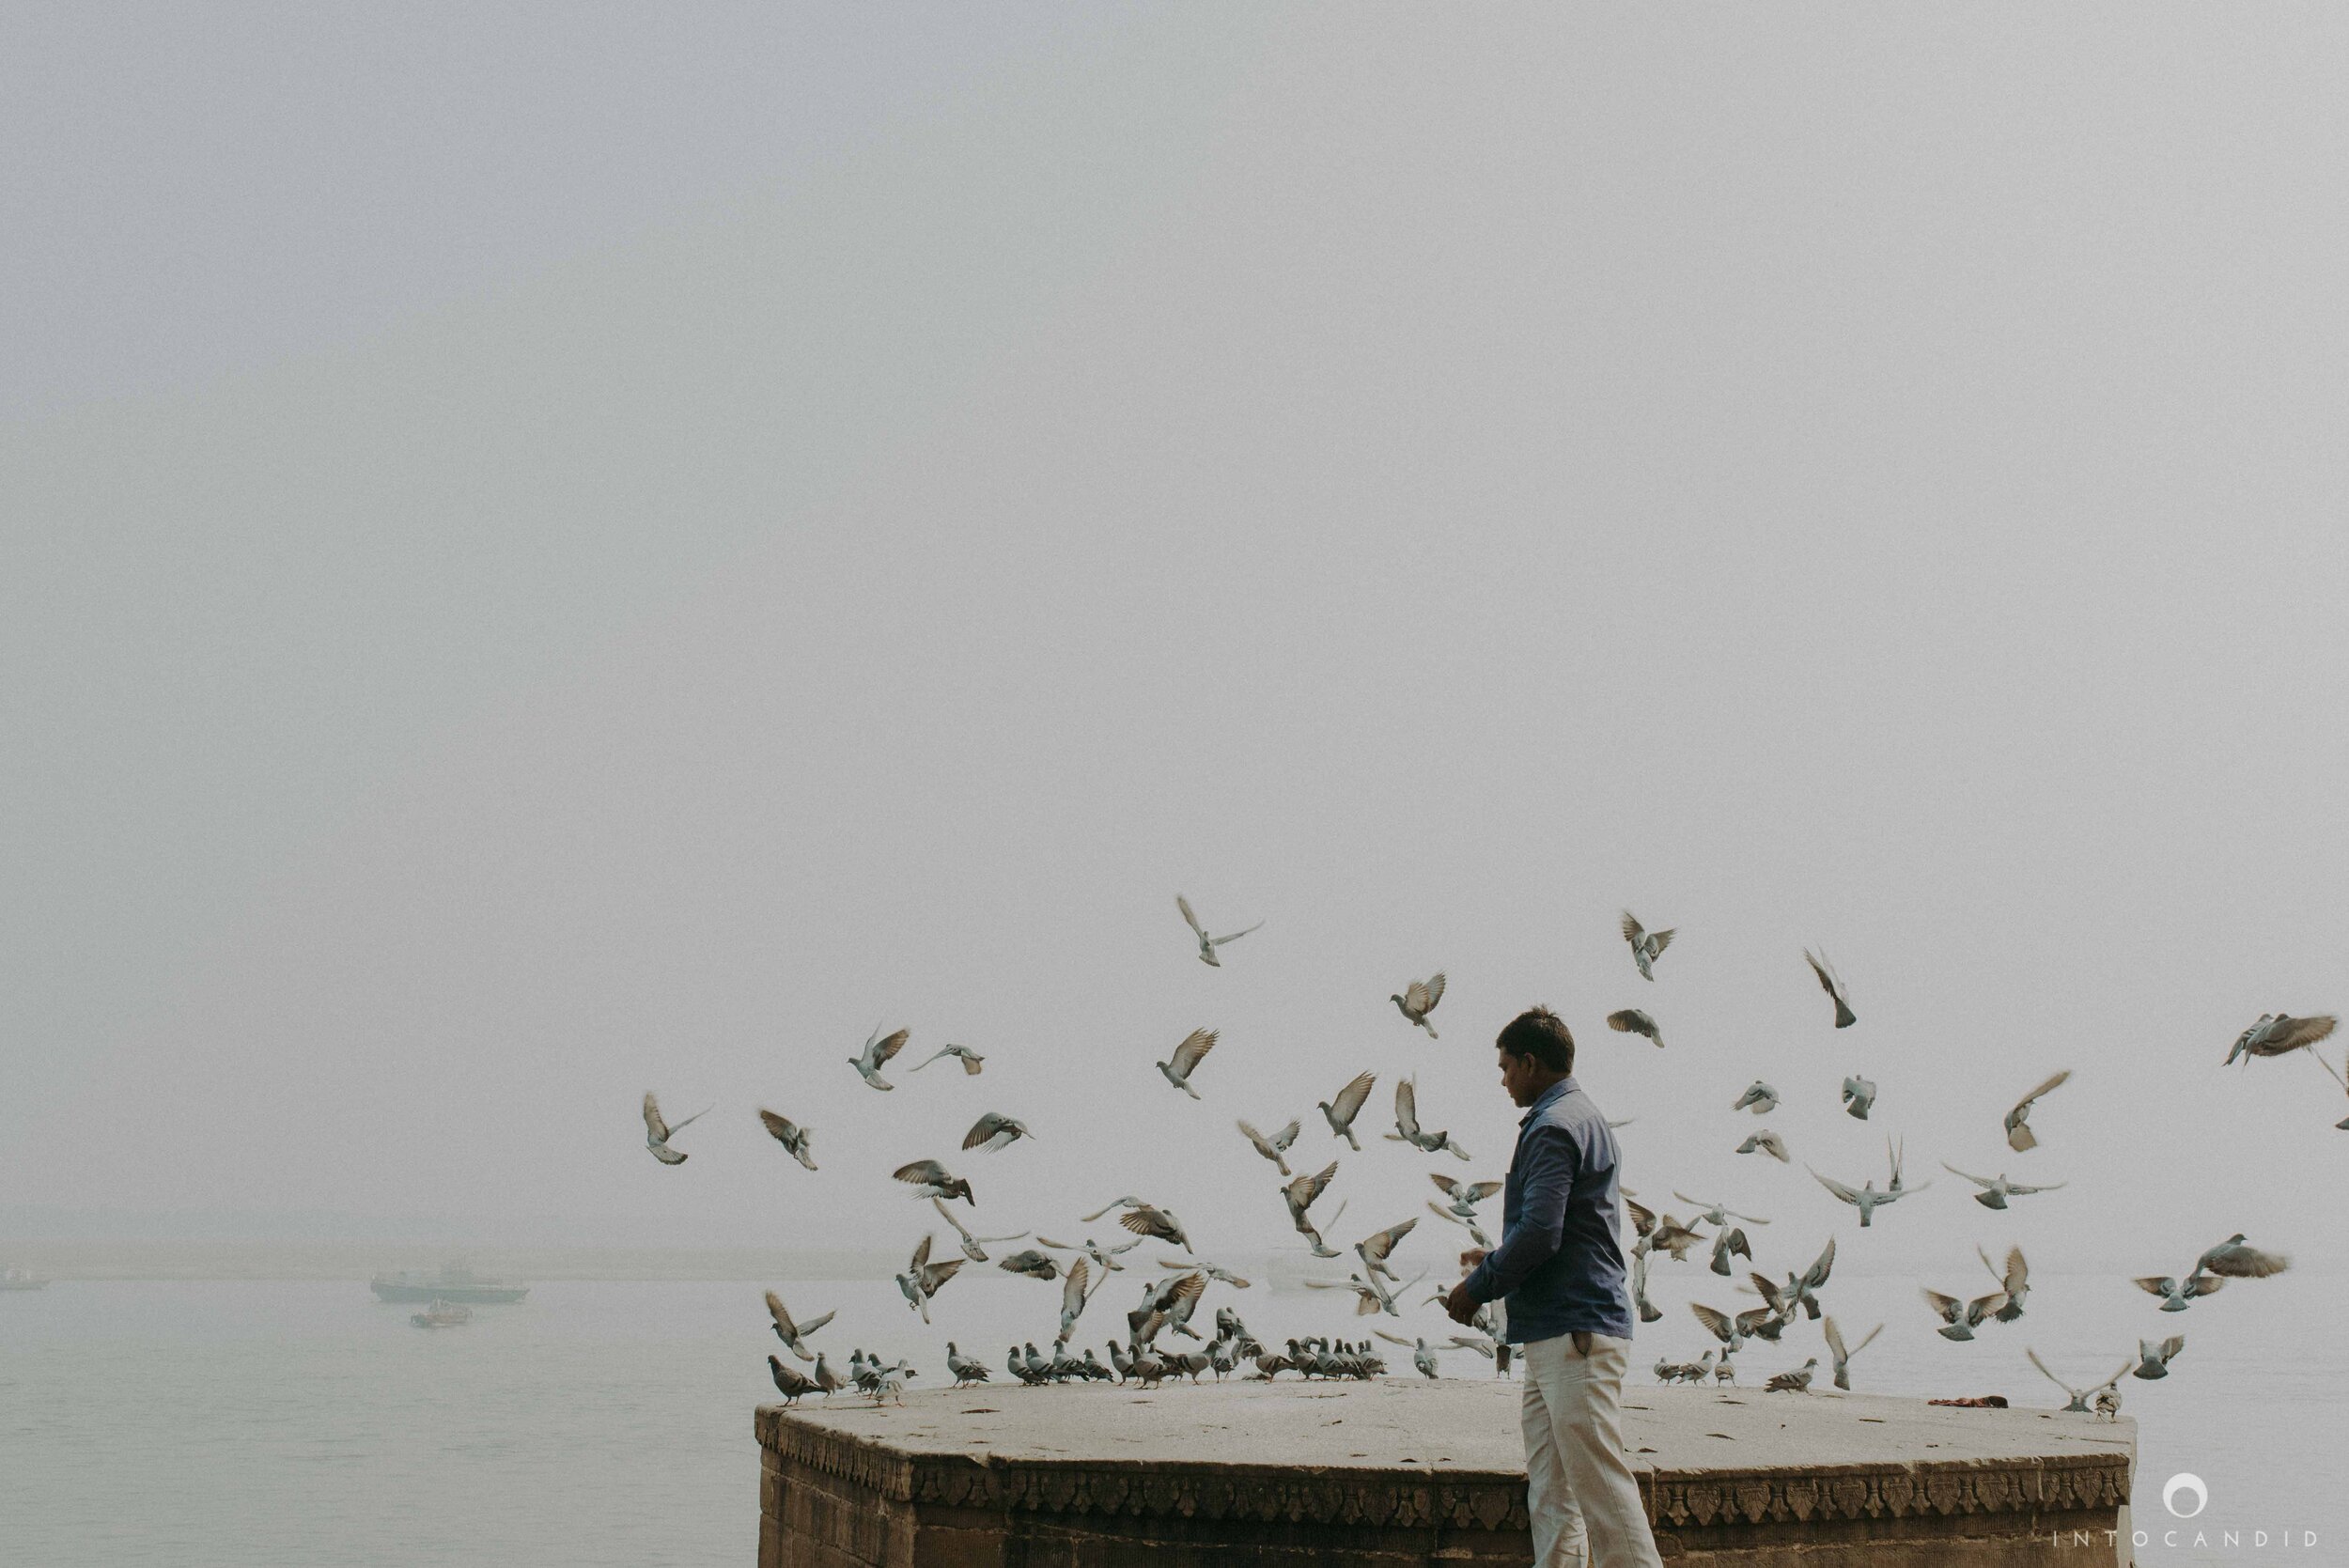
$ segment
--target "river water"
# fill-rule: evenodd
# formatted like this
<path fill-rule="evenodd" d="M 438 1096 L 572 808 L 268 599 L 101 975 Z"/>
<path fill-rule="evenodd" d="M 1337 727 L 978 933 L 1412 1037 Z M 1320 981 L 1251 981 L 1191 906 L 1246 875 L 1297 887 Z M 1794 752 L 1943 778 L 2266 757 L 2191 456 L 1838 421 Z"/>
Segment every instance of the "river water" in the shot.
<path fill-rule="evenodd" d="M 571 1281 L 540 1283 L 520 1306 L 479 1308 L 467 1327 L 428 1333 L 358 1282 L 63 1281 L 39 1293 L 0 1295 L 0 1560 L 34 1568 L 308 1568 L 375 1563 L 408 1568 L 616 1568 L 751 1564 L 757 1532 L 753 1406 L 772 1397 L 760 1281 Z M 2163 1382 L 2122 1381 L 2140 1437 L 2136 1514 L 2144 1565 L 2349 1562 L 2349 1510 L 2337 1479 L 2349 1422 L 2349 1357 L 2332 1322 L 2337 1281 L 2295 1273 L 2251 1282 L 2173 1315 L 2110 1277 L 2044 1277 L 2024 1319 L 1961 1346 L 1937 1339 L 1912 1279 L 1838 1277 L 1827 1296 L 1849 1340 L 1881 1319 L 1892 1326 L 1853 1362 L 1858 1389 L 1937 1395 L 2002 1391 L 2017 1404 L 2061 1403 L 2021 1354 L 2028 1343 L 2077 1384 L 2100 1381 L 2139 1337 L 2185 1331 L 2189 1344 Z M 926 1330 L 887 1281 L 801 1282 L 782 1287 L 798 1316 L 840 1307 L 841 1318 L 816 1338 L 841 1360 L 854 1344 L 913 1359 L 926 1388 L 941 1381 L 947 1336 L 998 1368 L 1013 1337 L 1049 1339 L 1058 1312 L 1056 1286 L 973 1270 L 943 1292 Z M 1659 1270 L 1653 1294 L 1669 1315 L 1638 1335 L 1633 1384 L 1659 1354 L 1693 1357 L 1703 1345 L 1685 1300 L 1750 1306 L 1695 1263 Z M 1366 1331 L 1339 1294 L 1258 1288 L 1207 1297 L 1235 1304 L 1260 1337 Z M 1738 1358 L 1745 1387 L 1821 1350 L 1814 1324 Z M 1079 1343 L 1122 1335 L 1135 1274 L 1092 1303 Z M 2204 1480 L 2209 1505 L 2190 1522 L 2164 1511 L 2162 1483 L 2181 1470 Z M 1489 1363 L 1454 1352 L 1447 1375 L 1489 1376 Z M 1409 1330 L 1433 1335 L 1448 1327 L 1431 1307 L 1414 1311 Z"/>

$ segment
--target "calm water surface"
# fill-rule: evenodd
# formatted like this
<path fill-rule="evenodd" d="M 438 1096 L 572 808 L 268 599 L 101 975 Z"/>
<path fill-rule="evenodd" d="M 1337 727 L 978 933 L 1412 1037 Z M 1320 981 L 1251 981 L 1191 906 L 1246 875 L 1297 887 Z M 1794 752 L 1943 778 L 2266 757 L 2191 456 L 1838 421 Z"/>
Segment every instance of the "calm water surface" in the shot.
<path fill-rule="evenodd" d="M 59 1282 L 43 1292 L 0 1296 L 0 1560 L 46 1568 L 164 1563 L 179 1568 L 312 1568 L 350 1563 L 428 1568 L 651 1568 L 752 1563 L 757 1527 L 752 1407 L 771 1397 L 759 1282 L 549 1282 L 515 1308 L 480 1307 L 468 1327 L 427 1333 L 355 1282 Z M 2023 1321 L 1965 1346 L 1937 1340 L 1909 1279 L 1838 1279 L 1828 1292 L 1849 1340 L 1881 1319 L 1893 1325 L 1855 1361 L 1857 1388 L 1901 1394 L 2004 1393 L 2021 1405 L 2054 1394 L 2021 1357 L 2027 1343 L 2077 1383 L 2101 1380 L 2139 1336 L 2186 1331 L 2189 1346 L 2162 1384 L 2123 1379 L 2127 1413 L 2139 1421 L 2138 1525 L 2153 1532 L 2144 1565 L 2349 1562 L 2349 1513 L 2336 1477 L 2349 1424 L 2349 1354 L 2331 1327 L 2332 1281 L 2292 1275 L 2248 1283 L 2176 1315 L 2108 1278 L 2045 1278 Z M 1050 1337 L 1058 1310 L 1056 1286 L 984 1276 L 952 1282 L 926 1331 L 885 1281 L 784 1286 L 798 1315 L 844 1309 L 817 1343 L 908 1356 L 936 1381 L 947 1336 L 997 1367 L 1011 1338 Z M 1635 1344 L 1635 1386 L 1659 1353 L 1692 1356 L 1703 1347 L 1683 1301 L 1749 1305 L 1695 1263 L 1659 1272 L 1655 1295 L 1668 1315 Z M 1260 1335 L 1361 1331 L 1335 1296 L 1256 1289 L 1230 1298 Z M 1814 1325 L 1738 1358 L 1747 1387 L 1820 1349 Z M 2212 1499 L 2199 1519 L 2181 1524 L 2163 1512 L 2161 1483 L 2179 1469 L 2200 1474 Z M 1080 1343 L 1122 1332 L 1131 1274 L 1093 1304 Z M 2206 1549 L 2161 1547 L 2165 1528 L 2211 1532 Z M 1454 1353 L 1446 1374 L 1489 1376 L 1488 1363 Z M 2279 1533 L 2317 1532 L 2315 1548 L 2279 1546 Z M 1432 1308 L 1413 1318 L 1413 1332 L 1442 1327 Z"/>

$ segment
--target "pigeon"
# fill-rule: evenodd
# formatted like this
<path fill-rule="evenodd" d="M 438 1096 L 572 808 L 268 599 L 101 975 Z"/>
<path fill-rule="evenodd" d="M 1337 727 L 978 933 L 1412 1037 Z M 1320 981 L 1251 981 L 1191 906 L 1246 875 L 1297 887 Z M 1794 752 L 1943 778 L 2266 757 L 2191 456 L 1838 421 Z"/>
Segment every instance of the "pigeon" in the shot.
<path fill-rule="evenodd" d="M 1789 1162 L 1789 1157 L 1782 1140 L 1771 1130 L 1764 1128 L 1749 1136 L 1734 1152 L 1742 1154 L 1759 1151 L 1769 1155 L 1782 1162 Z"/>
<path fill-rule="evenodd" d="M 2305 1048 L 2329 1074 L 2333 1070 L 2311 1049 L 2315 1044 L 2329 1037 L 2337 1027 L 2338 1017 L 2328 1015 L 2296 1017 L 2292 1016 L 2263 1014 L 2258 1021 L 2237 1037 L 2222 1065 L 2255 1057 L 2274 1057 Z"/>
<path fill-rule="evenodd" d="M 786 1405 L 789 1405 L 807 1393 L 818 1391 L 819 1386 L 814 1379 L 787 1366 L 770 1353 L 767 1358 L 774 1383 L 783 1396 Z"/>
<path fill-rule="evenodd" d="M 2068 1413 L 2089 1413 L 2097 1405 L 2097 1394 L 2114 1389 L 2120 1378 L 2129 1373 L 2137 1363 L 2136 1358 L 2127 1360 L 2103 1384 L 2077 1389 L 2057 1377 L 2037 1356 L 2034 1349 L 2027 1347 L 2026 1356 L 2040 1372 L 2067 1393 L 2067 1403 L 2063 1408 Z"/>
<path fill-rule="evenodd" d="M 1501 1181 L 1461 1182 L 1440 1172 L 1430 1172 L 1431 1181 L 1451 1202 L 1449 1207 L 1453 1216 L 1469 1220 L 1474 1219 L 1475 1205 L 1501 1192 L 1506 1185 Z"/>
<path fill-rule="evenodd" d="M 1710 1267 L 1712 1272 L 1724 1277 L 1733 1275 L 1733 1267 L 1729 1261 L 1733 1254 L 1741 1256 L 1750 1262 L 1752 1258 L 1750 1243 L 1742 1228 L 1733 1228 L 1718 1232 L 1715 1236 Z"/>
<path fill-rule="evenodd" d="M 1032 1134 L 1023 1123 L 996 1111 L 989 1111 L 981 1116 L 966 1135 L 961 1148 L 998 1151 L 1023 1137 L 1033 1138 Z"/>
<path fill-rule="evenodd" d="M 1423 1338 L 1408 1341 L 1382 1329 L 1375 1330 L 1377 1337 L 1396 1345 L 1414 1351 L 1414 1366 L 1423 1377 L 1434 1380 L 1439 1377 L 1436 1350 Z"/>
<path fill-rule="evenodd" d="M 935 1159 L 924 1159 L 908 1163 L 893 1172 L 894 1179 L 915 1186 L 914 1196 L 918 1198 L 949 1199 L 959 1198 L 975 1208 L 975 1200 L 969 1181 L 952 1175 Z"/>
<path fill-rule="evenodd" d="M 1722 1343 L 1728 1352 L 1735 1353 L 1750 1338 L 1756 1337 L 1776 1315 L 1769 1308 L 1758 1308 L 1739 1312 L 1733 1317 L 1706 1304 L 1691 1301 L 1689 1308 L 1692 1313 L 1704 1327 Z"/>
<path fill-rule="evenodd" d="M 2265 1278 L 2289 1268 L 2290 1261 L 2286 1255 L 2265 1251 L 2246 1245 L 2244 1233 L 2237 1234 L 2206 1250 L 2197 1261 L 2196 1272 L 2235 1278 Z"/>
<path fill-rule="evenodd" d="M 1366 1283 L 1359 1274 L 1349 1274 L 1346 1282 L 1308 1278 L 1302 1281 L 1305 1286 L 1314 1289 L 1350 1289 L 1357 1295 L 1356 1315 L 1373 1315 L 1383 1312 L 1399 1317 L 1401 1313 L 1394 1304 L 1392 1295 L 1379 1284 L 1375 1277 Z"/>
<path fill-rule="evenodd" d="M 1779 1105 L 1781 1099 L 1778 1092 L 1765 1081 L 1757 1078 L 1732 1106 L 1733 1110 L 1743 1110 L 1750 1107 L 1757 1115 L 1766 1114 Z"/>
<path fill-rule="evenodd" d="M 1766 1391 L 1795 1391 L 1807 1392 L 1817 1365 L 1816 1356 L 1807 1359 L 1801 1368 L 1775 1374 L 1768 1378 L 1765 1386 Z"/>
<path fill-rule="evenodd" d="M 934 1197 L 931 1201 L 938 1214 L 957 1234 L 961 1250 L 968 1261 L 984 1264 L 989 1260 L 983 1244 L 1023 1239 L 1029 1233 L 985 1237 L 976 1237 L 957 1220 L 944 1205 L 942 1201 Z"/>
<path fill-rule="evenodd" d="M 1624 1009 L 1608 1015 L 1606 1021 L 1613 1031 L 1641 1035 L 1649 1038 L 1659 1049 L 1665 1046 L 1660 1032 L 1660 1028 L 1650 1015 L 1640 1009 Z"/>
<path fill-rule="evenodd" d="M 1874 1209 L 1892 1203 L 1911 1192 L 1924 1190 L 1931 1183 L 1916 1188 L 1877 1190 L 1870 1178 L 1861 1188 L 1856 1189 L 1824 1175 L 1806 1164 L 1806 1169 L 1833 1195 L 1859 1209 L 1860 1228 L 1869 1228 Z"/>
<path fill-rule="evenodd" d="M 1843 1080 L 1841 1094 L 1846 1111 L 1857 1119 L 1866 1119 L 1877 1095 L 1877 1088 L 1874 1081 L 1859 1076 L 1849 1076 Z"/>
<path fill-rule="evenodd" d="M 1842 983 L 1823 952 L 1815 956 L 1807 948 L 1804 955 L 1820 986 L 1833 1000 L 1835 1006 L 1835 1028 L 1848 1028 L 1857 1021 L 1844 994 Z"/>
<path fill-rule="evenodd" d="M 2173 1335 L 2160 1342 L 2139 1340 L 2138 1363 L 2130 1374 L 2141 1379 L 2155 1380 L 2166 1376 L 2168 1362 L 2182 1351 L 2185 1343 L 2183 1335 Z"/>
<path fill-rule="evenodd" d="M 2019 1153 L 2036 1146 L 2037 1140 L 2028 1123 L 2028 1118 L 2034 1102 L 2066 1081 L 2071 1075 L 2069 1068 L 2055 1073 L 2025 1094 L 2006 1114 L 2003 1121 L 2010 1147 Z"/>
<path fill-rule="evenodd" d="M 1438 1204 L 1431 1200 L 1426 1205 L 1429 1212 L 1439 1218 L 1467 1230 L 1477 1248 L 1488 1253 L 1497 1245 L 1475 1219 L 1463 1218 L 1452 1209 Z"/>
<path fill-rule="evenodd" d="M 986 1058 L 966 1047 L 949 1044 L 912 1069 L 918 1071 L 944 1058 L 951 1057 L 958 1059 L 967 1076 L 977 1076 L 981 1071 Z M 966 1358 L 968 1364 L 978 1367 L 981 1379 L 986 1375 L 984 1366 Z"/>
<path fill-rule="evenodd" d="M 776 1292 L 770 1291 L 765 1294 L 765 1301 L 772 1318 L 773 1329 L 779 1340 L 801 1360 L 810 1361 L 815 1359 L 802 1342 L 804 1336 L 814 1333 L 832 1320 L 837 1312 L 828 1312 L 803 1324 L 795 1324 Z"/>
<path fill-rule="evenodd" d="M 669 1147 L 669 1141 L 677 1132 L 707 1113 L 708 1109 L 689 1117 L 672 1126 L 663 1120 L 653 1093 L 648 1090 L 644 1096 L 643 1114 L 646 1129 L 646 1148 L 661 1164 L 673 1166 L 683 1163 L 688 1157 L 685 1152 Z"/>
<path fill-rule="evenodd" d="M 1443 972 L 1438 971 L 1425 982 L 1412 981 L 1402 994 L 1391 995 L 1391 999 L 1408 1020 L 1425 1031 L 1432 1039 L 1439 1037 L 1427 1019 L 1427 1015 L 1435 1009 L 1444 994 L 1446 978 Z"/>
<path fill-rule="evenodd" d="M 1689 1224 L 1707 1223 L 1719 1227 L 1725 1225 L 1732 1219 L 1753 1224 L 1766 1224 L 1771 1222 L 1765 1219 L 1728 1210 L 1723 1203 L 1705 1203 L 1674 1190 L 1673 1197 L 1697 1207 L 1697 1212 L 1690 1217 Z"/>
<path fill-rule="evenodd" d="M 1420 1127 L 1416 1114 L 1414 1079 L 1399 1079 L 1396 1087 L 1395 1109 L 1397 1132 L 1387 1135 L 1389 1140 L 1406 1141 L 1425 1152 L 1434 1153 L 1448 1150 L 1465 1162 L 1471 1157 L 1452 1140 L 1447 1132 L 1426 1133 Z"/>
<path fill-rule="evenodd" d="M 1352 1131 L 1352 1124 L 1366 1101 L 1376 1080 L 1375 1072 L 1364 1071 L 1349 1081 L 1338 1094 L 1334 1101 L 1316 1102 L 1334 1135 L 1344 1137 L 1352 1148 L 1359 1152 L 1361 1147 Z"/>
<path fill-rule="evenodd" d="M 1625 1205 L 1641 1240 L 1652 1250 L 1668 1252 L 1676 1262 L 1685 1261 L 1688 1248 L 1707 1238 L 1666 1213 L 1660 1220 L 1643 1205 L 1626 1198 Z"/>
<path fill-rule="evenodd" d="M 926 1325 L 929 1323 L 928 1301 L 963 1266 L 964 1259 L 957 1258 L 935 1264 L 929 1262 L 932 1239 L 926 1233 L 913 1251 L 908 1269 L 894 1278 L 911 1308 L 919 1312 Z"/>
<path fill-rule="evenodd" d="M 1985 1266 L 2002 1285 L 2007 1300 L 1995 1313 L 1999 1322 L 2011 1323 L 2021 1316 L 2029 1291 L 2028 1266 L 2020 1247 L 2011 1246 L 2006 1253 L 2003 1269 L 1992 1264 L 1986 1253 L 1978 1245 L 1977 1251 Z"/>
<path fill-rule="evenodd" d="M 819 1350 L 813 1374 L 813 1380 L 827 1397 L 844 1386 L 844 1381 L 838 1373 L 831 1368 L 824 1353 Z"/>
<path fill-rule="evenodd" d="M 1104 1274 L 1124 1270 L 1124 1265 L 1115 1261 L 1116 1257 L 1142 1246 L 1147 1237 L 1139 1237 L 1119 1246 L 1104 1249 L 1089 1235 L 1080 1247 L 1059 1243 L 1040 1236 L 1036 1238 L 1042 1247 L 1061 1250 L 1081 1251 Z"/>
<path fill-rule="evenodd" d="M 1120 1216 L 1119 1222 L 1123 1227 L 1138 1235 L 1170 1241 L 1189 1251 L 1190 1244 L 1182 1227 L 1171 1211 L 1147 1204 L 1142 1204 L 1131 1208 Z"/>
<path fill-rule="evenodd" d="M 1192 1031 L 1175 1048 L 1170 1061 L 1160 1061 L 1155 1064 L 1168 1081 L 1194 1099 L 1201 1097 L 1188 1081 L 1190 1075 L 1215 1048 L 1220 1032 L 1201 1029 Z"/>
<path fill-rule="evenodd" d="M 1641 1244 L 1634 1249 L 1631 1259 L 1630 1276 L 1631 1295 L 1641 1321 L 1650 1323 L 1660 1320 L 1663 1314 L 1647 1297 L 1646 1289 L 1649 1249 Z"/>
<path fill-rule="evenodd" d="M 1850 1391 L 1847 1368 L 1850 1358 L 1868 1345 L 1883 1327 L 1881 1323 L 1872 1329 L 1856 1345 L 1846 1348 L 1835 1319 L 1830 1315 L 1824 1319 L 1823 1331 L 1833 1359 L 1832 1382 L 1840 1389 Z"/>
<path fill-rule="evenodd" d="M 2222 1277 L 2197 1273 L 2181 1280 L 2168 1276 L 2135 1277 L 2134 1282 L 2141 1289 L 2164 1298 L 2161 1312 L 2186 1311 L 2193 1299 L 2217 1292 L 2226 1282 Z"/>
<path fill-rule="evenodd" d="M 946 1360 L 954 1379 L 954 1386 L 958 1388 L 971 1383 L 989 1381 L 988 1370 L 984 1363 L 960 1354 L 955 1342 L 949 1340 L 946 1346 Z"/>
<path fill-rule="evenodd" d="M 1043 1251 L 1033 1249 L 1023 1250 L 999 1261 L 997 1266 L 1005 1271 L 1049 1281 L 1060 1278 L 1063 1271 L 1058 1261 Z M 1081 1258 L 1072 1262 L 1071 1270 L 1084 1264 L 1084 1260 Z"/>
<path fill-rule="evenodd" d="M 1176 901 L 1181 914 L 1196 937 L 1199 946 L 1198 955 L 1202 962 L 1213 967 L 1221 967 L 1216 952 L 1217 948 L 1260 928 L 1263 922 L 1240 931 L 1219 937 L 1211 937 L 1195 916 L 1186 897 L 1178 893 Z"/>
<path fill-rule="evenodd" d="M 1063 1282 L 1062 1305 L 1056 1346 L 1065 1346 L 1073 1333 L 1075 1325 L 1089 1298 L 1089 1265 L 1086 1259 L 1080 1257 L 1071 1263 Z"/>
<path fill-rule="evenodd" d="M 1945 1324 L 1937 1331 L 1942 1337 L 1954 1341 L 1968 1341 L 1973 1338 L 1973 1329 L 1999 1312 L 2006 1303 L 2007 1297 L 2002 1290 L 1966 1301 L 1921 1287 L 1921 1295 Z"/>
<path fill-rule="evenodd" d="M 1785 1286 L 1776 1286 L 1757 1273 L 1750 1276 L 1759 1292 L 1780 1316 L 1790 1320 L 1798 1307 L 1807 1311 L 1810 1318 L 1818 1320 L 1822 1311 L 1815 1293 L 1828 1281 L 1834 1262 L 1837 1245 L 1831 1236 L 1815 1261 L 1800 1276 L 1790 1272 Z"/>
<path fill-rule="evenodd" d="M 1400 1278 L 1388 1265 L 1387 1261 L 1393 1250 L 1416 1226 L 1417 1219 L 1416 1216 L 1373 1234 L 1355 1244 L 1354 1251 L 1361 1260 L 1368 1274 L 1375 1276 L 1381 1275 L 1399 1281 Z"/>
<path fill-rule="evenodd" d="M 1252 1289 L 1252 1281 L 1212 1263 L 1190 1262 L 1163 1258 L 1159 1261 L 1160 1266 L 1172 1270 L 1194 1270 L 1206 1276 L 1209 1280 L 1226 1284 L 1237 1289 Z"/>
<path fill-rule="evenodd" d="M 757 1115 L 769 1133 L 805 1168 L 811 1171 L 817 1169 L 810 1149 L 812 1130 L 799 1126 L 770 1110 L 759 1107 Z"/>
<path fill-rule="evenodd" d="M 1293 1120 L 1269 1138 L 1259 1132 L 1244 1119 L 1235 1124 L 1260 1155 L 1277 1165 L 1284 1178 L 1292 1173 L 1285 1160 L 1285 1151 L 1293 1144 L 1300 1130 L 1299 1121 Z"/>
<path fill-rule="evenodd" d="M 1623 936 L 1630 947 L 1636 967 L 1643 979 L 1653 982 L 1652 963 L 1667 949 L 1676 933 L 1676 927 L 1651 933 L 1644 930 L 1628 909 L 1622 912 L 1621 926 Z"/>
<path fill-rule="evenodd" d="M 1994 1209 L 2006 1209 L 2008 1197 L 2057 1189 L 2067 1184 L 2061 1182 L 2038 1186 L 2010 1183 L 2002 1172 L 1997 1178 L 1987 1179 L 1971 1175 L 1943 1162 L 1944 1167 L 1984 1189 L 1972 1195 L 1983 1206 Z"/>
<path fill-rule="evenodd" d="M 1313 1242 L 1317 1254 L 1334 1256 L 1339 1255 L 1324 1248 L 1317 1231 L 1308 1217 L 1308 1210 L 1333 1180 L 1338 1169 L 1338 1162 L 1333 1159 L 1323 1171 L 1296 1177 L 1281 1189 L 1294 1227 Z"/>
<path fill-rule="evenodd" d="M 880 1070 L 903 1049 L 910 1037 L 910 1030 L 901 1030 L 882 1038 L 878 1026 L 860 1054 L 848 1060 L 868 1085 L 882 1091 L 894 1090 L 894 1086 L 879 1076 Z"/>

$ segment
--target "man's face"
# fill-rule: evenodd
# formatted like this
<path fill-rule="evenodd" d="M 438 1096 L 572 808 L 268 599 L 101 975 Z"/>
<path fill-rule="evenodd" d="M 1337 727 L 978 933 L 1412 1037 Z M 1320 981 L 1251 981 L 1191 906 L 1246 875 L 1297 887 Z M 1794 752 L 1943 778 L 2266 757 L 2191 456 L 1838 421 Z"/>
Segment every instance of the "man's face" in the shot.
<path fill-rule="evenodd" d="M 1497 1047 L 1496 1050 L 1503 1087 L 1513 1103 L 1521 1107 L 1530 1105 L 1534 1097 L 1531 1082 L 1535 1063 L 1532 1056 L 1517 1056 Z"/>

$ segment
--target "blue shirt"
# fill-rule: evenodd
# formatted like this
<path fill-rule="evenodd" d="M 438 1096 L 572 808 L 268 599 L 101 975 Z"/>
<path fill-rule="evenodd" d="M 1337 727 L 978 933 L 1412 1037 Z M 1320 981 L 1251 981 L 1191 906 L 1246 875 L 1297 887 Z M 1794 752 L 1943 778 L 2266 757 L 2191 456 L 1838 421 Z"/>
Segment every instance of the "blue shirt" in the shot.
<path fill-rule="evenodd" d="M 1504 1191 L 1503 1239 L 1465 1281 L 1469 1296 L 1482 1303 L 1505 1296 L 1506 1337 L 1512 1343 L 1532 1343 L 1581 1329 L 1628 1340 L 1634 1332 L 1619 1232 L 1618 1147 L 1599 1110 L 1569 1076 L 1546 1090 L 1523 1117 Z"/>

